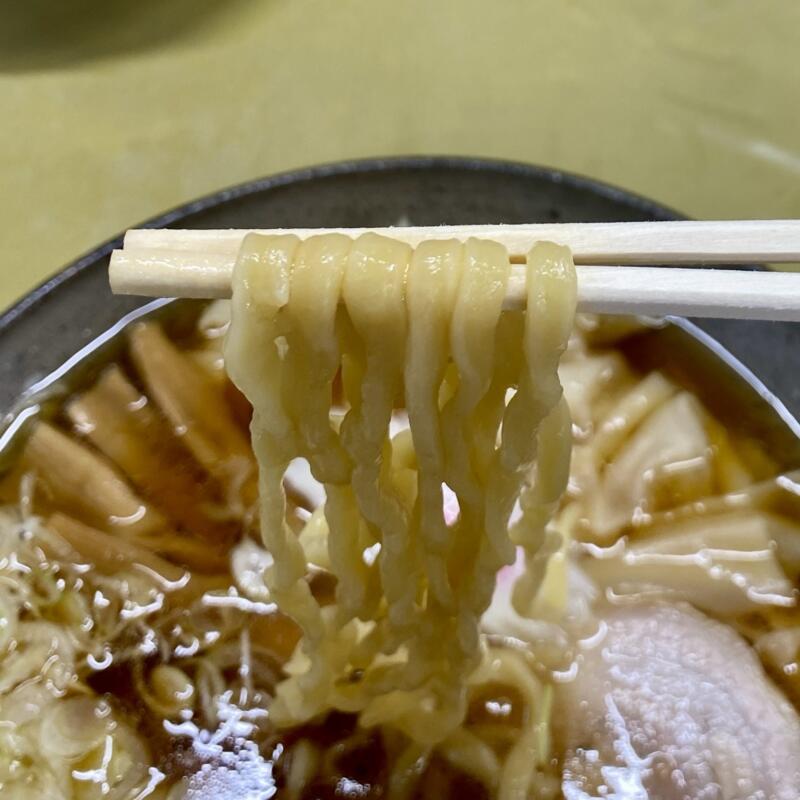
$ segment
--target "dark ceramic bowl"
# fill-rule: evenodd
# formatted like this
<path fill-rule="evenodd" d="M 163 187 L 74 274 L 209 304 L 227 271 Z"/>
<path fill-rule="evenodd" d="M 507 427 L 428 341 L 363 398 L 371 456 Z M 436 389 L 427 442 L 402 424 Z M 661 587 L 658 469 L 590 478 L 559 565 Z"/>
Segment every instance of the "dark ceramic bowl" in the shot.
<path fill-rule="evenodd" d="M 524 164 L 479 159 L 415 157 L 348 162 L 279 175 L 221 191 L 145 223 L 153 227 L 208 228 L 245 227 L 343 227 L 392 225 L 404 220 L 419 225 L 487 223 L 654 220 L 675 219 L 679 215 L 648 200 L 588 179 Z M 111 295 L 107 284 L 108 253 L 122 242 L 117 237 L 67 267 L 0 316 L 0 407 L 7 438 L 25 418 L 33 415 L 38 398 L 54 389 L 73 366 L 114 351 L 114 334 L 129 320 L 145 313 L 170 313 L 175 304 Z M 800 466 L 796 417 L 800 412 L 800 386 L 791 363 L 800 346 L 800 327 L 785 323 L 674 320 L 654 334 L 656 346 L 646 348 L 659 365 L 680 373 L 684 381 L 703 383 L 706 398 L 721 415 L 735 405 L 737 417 L 742 418 L 742 402 L 756 413 L 743 415 L 785 466 Z"/>

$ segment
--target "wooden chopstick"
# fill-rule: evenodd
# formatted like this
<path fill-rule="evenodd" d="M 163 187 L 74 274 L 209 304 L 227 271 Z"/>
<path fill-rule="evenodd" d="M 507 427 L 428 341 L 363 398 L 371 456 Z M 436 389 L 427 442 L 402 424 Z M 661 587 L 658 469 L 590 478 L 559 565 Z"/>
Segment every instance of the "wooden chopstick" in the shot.
<path fill-rule="evenodd" d="M 326 232 L 339 232 L 355 237 L 370 230 L 415 245 L 426 239 L 465 239 L 470 237 L 489 238 L 504 244 L 514 261 L 521 262 L 536 241 L 551 241 L 569 246 L 577 264 L 723 264 L 800 261 L 800 220 L 747 220 L 743 221 L 691 221 L 580 223 L 507 225 L 461 225 L 457 226 L 270 230 L 246 229 L 210 230 L 137 229 L 126 232 L 124 250 L 177 250 L 208 254 L 235 256 L 245 235 L 250 232 L 271 233 L 293 233 L 303 238 Z"/>
<path fill-rule="evenodd" d="M 668 315 L 773 320 L 800 320 L 800 274 L 659 267 L 578 266 L 578 307 L 580 311 L 658 316 Z M 231 265 L 226 258 L 210 254 L 198 260 L 190 254 L 146 259 L 128 256 L 126 251 L 119 251 L 112 259 L 110 271 L 112 290 L 118 294 L 133 294 L 155 297 L 226 298 L 231 294 Z M 523 267 L 515 266 L 508 286 L 505 307 L 523 307 L 525 300 L 525 278 Z"/>
<path fill-rule="evenodd" d="M 658 316 L 669 315 L 774 320 L 800 320 L 800 273 L 771 273 L 721 269 L 709 270 L 648 266 L 584 266 L 603 256 L 620 264 L 721 263 L 800 260 L 800 221 L 618 223 L 506 226 L 466 226 L 427 228 L 337 229 L 354 237 L 370 229 L 416 245 L 425 238 L 490 238 L 503 243 L 518 263 L 536 241 L 546 239 L 571 246 L 578 266 L 578 307 L 580 311 Z M 235 256 L 247 230 L 207 231 L 147 230 L 128 231 L 123 249 L 113 252 L 109 272 L 112 289 L 117 294 L 211 298 L 229 297 Z M 505 307 L 523 307 L 525 300 L 525 270 L 515 265 L 507 290 Z M 288 231 L 266 230 L 261 233 L 295 233 L 302 238 L 332 230 L 304 229 Z"/>

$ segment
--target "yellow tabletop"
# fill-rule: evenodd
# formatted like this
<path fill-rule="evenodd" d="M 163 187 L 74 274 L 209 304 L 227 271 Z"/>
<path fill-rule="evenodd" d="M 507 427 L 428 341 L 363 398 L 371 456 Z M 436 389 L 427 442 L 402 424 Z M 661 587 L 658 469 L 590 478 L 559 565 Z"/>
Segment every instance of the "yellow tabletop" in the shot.
<path fill-rule="evenodd" d="M 280 170 L 343 158 L 420 153 L 485 155 L 536 162 L 597 177 L 650 196 L 694 216 L 709 218 L 800 216 L 800 59 L 797 55 L 800 13 L 798 0 L 380 0 L 27 0 L 3 8 L 0 30 L 0 309 L 98 241 L 157 213 L 218 188 Z"/>

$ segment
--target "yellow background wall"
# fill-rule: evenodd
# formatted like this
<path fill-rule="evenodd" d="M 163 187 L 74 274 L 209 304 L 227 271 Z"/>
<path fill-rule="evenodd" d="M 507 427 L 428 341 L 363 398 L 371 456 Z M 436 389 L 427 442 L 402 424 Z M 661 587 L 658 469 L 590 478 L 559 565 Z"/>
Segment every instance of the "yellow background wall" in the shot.
<path fill-rule="evenodd" d="M 536 162 L 590 175 L 638 191 L 697 217 L 800 216 L 800 3 L 795 0 L 224 0 L 70 0 L 29 0 L 4 6 L 0 33 L 0 308 L 99 241 L 136 222 L 214 189 L 273 172 L 336 159 L 376 155 L 426 153 L 484 155 Z"/>

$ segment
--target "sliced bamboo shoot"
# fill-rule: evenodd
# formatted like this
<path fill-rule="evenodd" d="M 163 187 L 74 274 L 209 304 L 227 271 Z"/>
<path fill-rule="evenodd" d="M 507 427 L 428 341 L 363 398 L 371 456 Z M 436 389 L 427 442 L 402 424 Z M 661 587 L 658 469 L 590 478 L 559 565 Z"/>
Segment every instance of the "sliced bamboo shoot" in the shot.
<path fill-rule="evenodd" d="M 598 552 L 590 546 L 587 551 L 598 555 L 583 560 L 580 567 L 602 587 L 608 587 L 618 594 L 649 594 L 658 590 L 671 599 L 685 600 L 700 609 L 716 615 L 731 616 L 758 611 L 770 606 L 791 607 L 795 605 L 794 588 L 779 563 L 774 543 L 778 536 L 798 536 L 799 527 L 777 516 L 760 511 L 735 512 L 687 520 L 649 530 L 646 536 L 637 537 L 628 543 L 624 552 L 615 553 L 613 548 Z"/>
<path fill-rule="evenodd" d="M 51 508 L 64 511 L 92 525 L 105 529 L 117 528 L 129 535 L 152 534 L 167 527 L 166 521 L 160 513 L 135 494 L 119 472 L 102 456 L 76 441 L 46 422 L 39 422 L 25 444 L 21 459 L 23 468 L 34 473 L 38 482 L 44 486 Z"/>
<path fill-rule="evenodd" d="M 46 525 L 64 539 L 80 556 L 102 572 L 111 574 L 140 567 L 154 573 L 166 583 L 182 582 L 185 578 L 186 570 L 160 557 L 143 545 L 120 536 L 107 533 L 84 524 L 61 513 L 55 513 L 48 518 Z"/>
<path fill-rule="evenodd" d="M 232 418 L 230 409 L 219 386 L 197 365 L 170 342 L 157 324 L 141 323 L 130 332 L 131 357 L 147 389 L 200 464 L 229 488 L 233 486 L 241 492 L 240 498 L 248 505 L 255 501 L 256 487 L 254 465 L 250 445 L 241 429 Z"/>
<path fill-rule="evenodd" d="M 223 573 L 228 571 L 230 560 L 224 549 L 213 546 L 211 542 L 198 540 L 178 533 L 161 532 L 152 536 L 136 537 L 135 542 L 173 562 L 202 573 Z"/>
<path fill-rule="evenodd" d="M 66 544 L 65 548 L 51 547 L 52 553 L 58 559 L 70 554 L 70 560 L 84 560 L 100 571 L 109 574 L 139 569 L 153 577 L 157 588 L 164 591 L 169 596 L 170 603 L 178 605 L 191 600 L 208 591 L 225 591 L 233 584 L 230 576 L 225 574 L 205 575 L 192 575 L 186 570 L 160 557 L 141 544 L 93 528 L 63 514 L 57 513 L 50 516 L 46 523 L 47 527 L 58 535 Z"/>
<path fill-rule="evenodd" d="M 224 498 L 220 484 L 197 464 L 193 456 L 156 411 L 146 396 L 142 395 L 126 378 L 116 364 L 104 372 L 96 385 L 69 403 L 65 410 L 78 432 L 84 435 L 102 452 L 120 467 L 145 498 L 151 501 L 187 532 L 217 543 L 229 540 L 237 535 L 242 526 L 235 520 L 221 521 L 212 519 L 206 511 L 210 505 L 223 506 Z"/>

